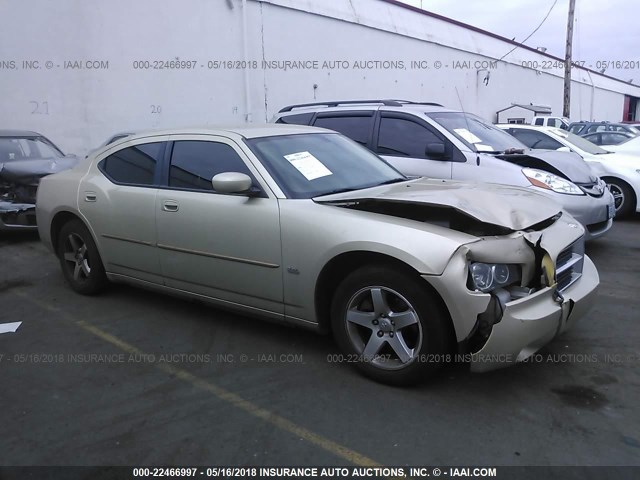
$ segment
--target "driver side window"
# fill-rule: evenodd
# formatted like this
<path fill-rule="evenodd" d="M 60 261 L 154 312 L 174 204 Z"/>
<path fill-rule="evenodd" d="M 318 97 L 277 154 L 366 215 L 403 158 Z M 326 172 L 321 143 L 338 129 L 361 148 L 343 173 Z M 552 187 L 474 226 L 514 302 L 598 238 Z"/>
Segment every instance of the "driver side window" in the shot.
<path fill-rule="evenodd" d="M 244 162 L 232 147 L 223 143 L 208 141 L 175 141 L 173 148 L 169 173 L 169 187 L 193 190 L 209 191 L 213 192 L 212 179 L 217 174 L 227 172 L 236 172 L 243 173 L 251 177 L 255 185 L 255 179 Z"/>
<path fill-rule="evenodd" d="M 377 148 L 377 153 L 382 155 L 406 157 L 419 158 L 428 158 L 425 151 L 428 143 L 438 143 L 443 144 L 444 140 L 426 127 L 410 120 L 398 118 L 382 117 L 381 120 Z"/>

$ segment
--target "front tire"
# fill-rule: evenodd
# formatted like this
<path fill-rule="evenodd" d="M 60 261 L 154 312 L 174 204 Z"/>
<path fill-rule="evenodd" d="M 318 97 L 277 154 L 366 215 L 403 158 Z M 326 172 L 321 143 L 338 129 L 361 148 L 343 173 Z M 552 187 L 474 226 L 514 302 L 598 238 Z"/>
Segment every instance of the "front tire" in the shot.
<path fill-rule="evenodd" d="M 605 178 L 604 180 L 608 187 L 614 198 L 616 213 L 616 217 L 622 218 L 630 215 L 634 211 L 636 207 L 635 203 L 636 199 L 632 189 L 626 182 L 616 178 Z"/>
<path fill-rule="evenodd" d="M 68 222 L 61 229 L 58 238 L 58 256 L 65 279 L 74 291 L 84 295 L 93 295 L 102 291 L 108 282 L 103 264 L 92 236 L 87 228 L 81 221 L 76 219 Z"/>
<path fill-rule="evenodd" d="M 347 361 L 353 364 L 365 375 L 379 382 L 394 385 L 409 385 L 425 381 L 441 367 L 449 354 L 450 336 L 450 321 L 438 298 L 416 274 L 393 267 L 372 266 L 361 268 L 348 275 L 338 287 L 333 299 L 331 320 L 333 334 Z"/>

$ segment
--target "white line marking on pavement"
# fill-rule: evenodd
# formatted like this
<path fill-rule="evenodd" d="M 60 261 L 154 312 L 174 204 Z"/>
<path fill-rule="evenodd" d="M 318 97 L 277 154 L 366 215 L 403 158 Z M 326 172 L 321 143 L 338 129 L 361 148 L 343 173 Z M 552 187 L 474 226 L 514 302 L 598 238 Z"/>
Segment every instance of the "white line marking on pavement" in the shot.
<path fill-rule="evenodd" d="M 16 332 L 16 331 L 21 324 L 23 322 L 10 322 L 12 323 L 8 323 L 0 324 L 0 334 L 8 333 L 12 333 Z"/>

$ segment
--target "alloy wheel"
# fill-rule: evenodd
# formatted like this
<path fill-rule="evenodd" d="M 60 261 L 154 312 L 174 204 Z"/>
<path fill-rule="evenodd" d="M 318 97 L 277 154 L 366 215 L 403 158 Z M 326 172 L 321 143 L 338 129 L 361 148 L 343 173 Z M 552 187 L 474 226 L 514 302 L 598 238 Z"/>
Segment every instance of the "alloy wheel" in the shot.
<path fill-rule="evenodd" d="M 64 259 L 68 269 L 73 272 L 73 279 L 76 281 L 82 281 L 89 278 L 91 271 L 87 251 L 88 251 L 87 246 L 83 239 L 76 233 L 70 233 L 66 239 L 64 247 Z"/>
<path fill-rule="evenodd" d="M 610 191 L 614 198 L 614 203 L 616 211 L 620 210 L 625 200 L 625 196 L 624 192 L 618 185 L 609 183 L 607 184 Z"/>
<path fill-rule="evenodd" d="M 360 356 L 362 361 L 386 370 L 393 370 L 405 367 L 417 359 L 423 340 L 423 332 L 421 323 L 414 307 L 399 293 L 389 288 L 380 286 L 372 286 L 363 288 L 354 294 L 349 301 L 345 316 L 347 333 L 351 342 Z"/>

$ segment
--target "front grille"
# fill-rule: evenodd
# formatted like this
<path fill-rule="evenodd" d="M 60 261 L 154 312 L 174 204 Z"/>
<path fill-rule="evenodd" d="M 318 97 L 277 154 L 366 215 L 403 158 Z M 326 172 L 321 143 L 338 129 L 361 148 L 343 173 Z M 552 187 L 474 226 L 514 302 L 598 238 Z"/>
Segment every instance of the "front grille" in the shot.
<path fill-rule="evenodd" d="M 558 290 L 563 291 L 579 279 L 582 275 L 584 260 L 584 238 L 581 238 L 575 242 L 559 254 L 556 261 L 556 281 Z"/>

